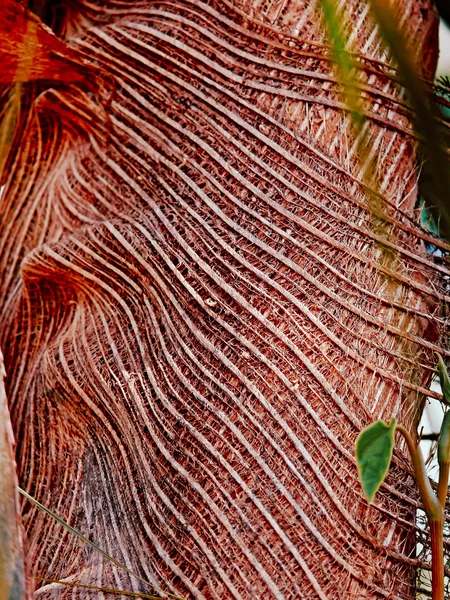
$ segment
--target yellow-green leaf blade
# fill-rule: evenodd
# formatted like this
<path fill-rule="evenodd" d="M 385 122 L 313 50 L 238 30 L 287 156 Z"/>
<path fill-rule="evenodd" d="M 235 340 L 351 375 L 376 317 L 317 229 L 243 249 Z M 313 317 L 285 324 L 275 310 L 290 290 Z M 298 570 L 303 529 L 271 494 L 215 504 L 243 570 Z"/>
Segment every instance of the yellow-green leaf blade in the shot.
<path fill-rule="evenodd" d="M 450 411 L 447 411 L 445 415 L 442 423 L 438 445 L 438 461 L 440 466 L 446 463 L 450 463 Z"/>
<path fill-rule="evenodd" d="M 440 382 L 443 395 L 443 402 L 450 406 L 450 379 L 445 365 L 441 356 L 438 354 L 438 366 Z"/>

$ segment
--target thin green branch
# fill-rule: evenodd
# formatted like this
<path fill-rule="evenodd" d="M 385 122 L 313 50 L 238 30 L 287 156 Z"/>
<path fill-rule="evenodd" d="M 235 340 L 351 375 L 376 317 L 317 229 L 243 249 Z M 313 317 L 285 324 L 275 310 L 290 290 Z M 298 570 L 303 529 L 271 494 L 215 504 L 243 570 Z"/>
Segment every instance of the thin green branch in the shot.
<path fill-rule="evenodd" d="M 415 474 L 417 484 L 420 494 L 425 512 L 429 521 L 438 521 L 443 519 L 443 511 L 442 507 L 433 491 L 427 474 L 425 465 L 422 454 L 419 447 L 415 444 L 408 431 L 402 425 L 397 425 L 396 429 L 405 439 L 409 450 Z"/>

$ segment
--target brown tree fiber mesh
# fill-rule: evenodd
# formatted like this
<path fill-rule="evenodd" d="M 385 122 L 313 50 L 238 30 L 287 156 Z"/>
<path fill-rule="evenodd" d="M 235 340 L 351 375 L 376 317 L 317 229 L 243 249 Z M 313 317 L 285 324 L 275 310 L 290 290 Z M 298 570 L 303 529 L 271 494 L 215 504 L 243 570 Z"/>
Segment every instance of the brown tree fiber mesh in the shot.
<path fill-rule="evenodd" d="M 419 169 L 409 115 L 365 2 L 354 0 L 340 3 L 350 26 L 349 36 L 359 52 L 365 109 L 370 120 L 365 134 L 377 162 L 380 188 L 385 193 L 389 240 L 376 238 L 356 146 L 324 38 L 318 1 L 82 0 L 68 3 L 63 31 L 70 45 L 104 73 L 84 84 L 24 84 L 20 130 L 7 171 L 0 221 L 1 334 L 22 487 L 120 561 L 161 588 L 191 599 L 412 599 L 416 568 L 422 564 L 416 553 L 418 499 L 405 451 L 397 450 L 392 471 L 372 507 L 362 497 L 353 456 L 355 437 L 374 418 L 393 418 L 412 429 L 437 359 L 444 323 L 446 266 L 434 264 L 423 248 L 429 236 L 415 224 L 416 185 Z M 29 568 L 39 577 L 146 592 L 152 591 L 101 557 L 27 502 L 24 506 Z M 425 76 L 431 78 L 436 58 L 436 16 L 427 0 L 398 0 L 395 8 Z M 103 597 L 99 592 L 36 581 L 38 600 Z M 395 261 L 386 263 L 386 247 Z"/>

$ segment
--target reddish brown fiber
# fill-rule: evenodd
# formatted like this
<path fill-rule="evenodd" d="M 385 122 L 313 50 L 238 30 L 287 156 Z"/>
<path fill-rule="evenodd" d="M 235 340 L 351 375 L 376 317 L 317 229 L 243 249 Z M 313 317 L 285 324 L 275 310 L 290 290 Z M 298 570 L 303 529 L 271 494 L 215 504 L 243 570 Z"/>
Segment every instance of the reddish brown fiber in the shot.
<path fill-rule="evenodd" d="M 0 110 L 3 114 L 19 56 L 29 27 L 37 36 L 21 95 L 20 119 L 3 176 L 5 186 L 0 202 L 0 342 L 5 358 L 7 392 L 17 445 L 18 479 L 25 490 L 128 567 L 162 588 L 190 599 L 413 600 L 416 569 L 424 564 L 416 554 L 418 497 L 405 454 L 397 450 L 394 465 L 374 504 L 368 507 L 359 486 L 353 452 L 359 430 L 373 420 L 396 418 L 411 432 L 436 363 L 435 352 L 450 355 L 445 343 L 448 268 L 425 253 L 431 235 L 419 227 L 416 207 L 419 161 L 408 109 L 364 0 L 341 2 L 358 53 L 368 140 L 376 155 L 389 239 L 378 239 L 352 131 L 322 28 L 317 0 L 73 0 L 59 25 L 65 40 L 59 40 L 12 1 L 5 3 L 18 26 L 0 25 L 7 53 L 0 49 Z M 26 502 L 23 511 L 29 569 L 40 578 L 150 592 Z M 429 0 L 395 0 L 423 77 L 432 78 L 437 54 L 437 18 Z M 95 599 L 98 592 L 39 581 L 35 595 L 38 600 Z M 384 247 L 396 258 L 387 265 Z"/>

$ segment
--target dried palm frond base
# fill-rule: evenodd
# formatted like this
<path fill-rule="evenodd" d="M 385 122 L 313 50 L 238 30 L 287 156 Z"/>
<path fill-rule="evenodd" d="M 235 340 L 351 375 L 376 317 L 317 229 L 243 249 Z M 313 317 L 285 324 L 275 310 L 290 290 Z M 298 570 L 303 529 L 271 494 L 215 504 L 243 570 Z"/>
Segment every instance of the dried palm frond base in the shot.
<path fill-rule="evenodd" d="M 20 121 L 7 166 L 0 215 L 0 342 L 4 352 L 21 487 L 120 561 L 162 589 L 194 599 L 413 599 L 414 593 L 418 499 L 407 460 L 400 450 L 378 501 L 369 508 L 360 491 L 352 450 L 360 428 L 375 418 L 398 420 L 412 429 L 436 361 L 433 353 L 450 354 L 439 342 L 445 327 L 447 265 L 434 263 L 423 248 L 432 238 L 416 224 L 415 204 L 418 164 L 409 115 L 365 2 L 353 0 L 345 4 L 352 41 L 360 53 L 359 65 L 368 123 L 365 135 L 377 158 L 379 183 L 385 198 L 386 237 L 379 239 L 362 181 L 363 172 L 322 29 L 319 3 L 314 1 L 82 0 L 72 2 L 59 26 L 71 48 L 98 72 L 80 82 L 23 82 Z M 26 503 L 23 513 L 30 569 L 41 578 L 151 593 Z M 397 0 L 396 9 L 414 42 L 415 59 L 425 77 L 431 77 L 436 58 L 436 17 L 428 0 Z M 96 597 L 90 590 L 37 581 L 38 600 Z"/>

